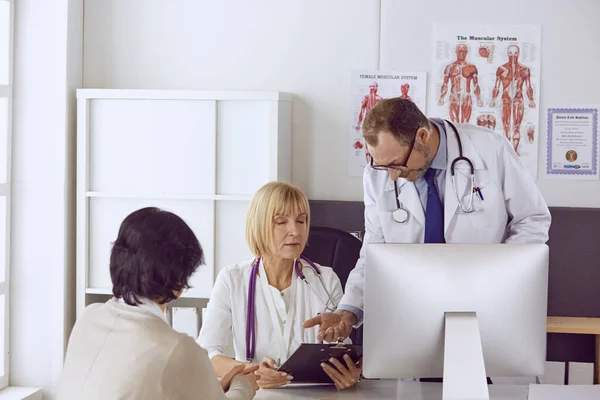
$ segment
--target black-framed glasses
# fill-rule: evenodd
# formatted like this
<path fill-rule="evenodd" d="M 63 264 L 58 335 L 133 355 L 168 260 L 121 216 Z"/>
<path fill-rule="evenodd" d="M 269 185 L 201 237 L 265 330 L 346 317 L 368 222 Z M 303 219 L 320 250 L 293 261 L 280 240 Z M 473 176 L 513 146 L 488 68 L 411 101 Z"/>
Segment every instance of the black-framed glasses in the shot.
<path fill-rule="evenodd" d="M 368 154 L 369 162 L 371 167 L 376 170 L 380 170 L 385 171 L 389 169 L 393 169 L 404 172 L 408 172 L 412 170 L 406 166 L 411 157 L 416 139 L 416 131 L 409 148 L 408 155 L 404 163 L 398 164 L 382 165 L 374 163 L 373 158 L 370 154 Z M 416 130 L 420 129 L 420 127 Z"/>

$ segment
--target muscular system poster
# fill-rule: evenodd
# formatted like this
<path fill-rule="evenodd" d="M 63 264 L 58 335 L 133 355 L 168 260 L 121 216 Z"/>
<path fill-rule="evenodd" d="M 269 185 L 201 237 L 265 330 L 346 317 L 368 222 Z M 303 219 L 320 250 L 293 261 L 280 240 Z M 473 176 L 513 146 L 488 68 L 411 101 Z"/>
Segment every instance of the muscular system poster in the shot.
<path fill-rule="evenodd" d="M 422 112 L 426 113 L 426 72 L 421 72 L 359 71 L 352 73 L 351 81 L 350 116 L 348 129 L 349 133 L 349 176 L 362 176 L 367 162 L 366 153 L 366 148 L 362 134 L 362 123 L 368 111 L 379 101 L 384 98 L 399 97 L 411 100 L 419 107 Z"/>
<path fill-rule="evenodd" d="M 541 25 L 519 26 L 435 25 L 434 29 L 433 58 L 429 102 L 429 116 L 445 118 L 456 124 L 469 123 L 488 128 L 505 137 L 519 156 L 531 174 L 536 180 L 538 159 L 540 77 Z"/>

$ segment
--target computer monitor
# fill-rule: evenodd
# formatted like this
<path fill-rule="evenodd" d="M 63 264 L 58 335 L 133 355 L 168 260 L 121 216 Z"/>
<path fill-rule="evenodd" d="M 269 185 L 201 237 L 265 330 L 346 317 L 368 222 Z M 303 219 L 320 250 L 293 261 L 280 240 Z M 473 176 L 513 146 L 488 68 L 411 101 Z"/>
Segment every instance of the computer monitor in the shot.
<path fill-rule="evenodd" d="M 450 244 L 370 244 L 366 248 L 363 356 L 363 375 L 368 378 L 444 378 L 444 398 L 451 398 L 452 389 L 461 391 L 463 398 L 472 398 L 463 392 L 470 389 L 488 392 L 485 377 L 539 376 L 543 373 L 546 357 L 546 334 L 548 267 L 548 246 L 540 244 L 508 244 L 486 245 Z"/>

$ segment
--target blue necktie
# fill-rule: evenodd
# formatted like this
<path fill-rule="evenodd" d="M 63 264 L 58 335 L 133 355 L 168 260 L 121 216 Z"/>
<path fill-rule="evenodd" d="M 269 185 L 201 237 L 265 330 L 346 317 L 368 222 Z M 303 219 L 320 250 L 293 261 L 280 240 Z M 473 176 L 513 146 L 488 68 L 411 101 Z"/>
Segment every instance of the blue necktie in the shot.
<path fill-rule="evenodd" d="M 424 178 L 428 187 L 425 221 L 425 230 L 424 243 L 445 243 L 444 232 L 444 209 L 436 188 L 434 180 L 437 170 L 430 167 L 425 173 Z"/>

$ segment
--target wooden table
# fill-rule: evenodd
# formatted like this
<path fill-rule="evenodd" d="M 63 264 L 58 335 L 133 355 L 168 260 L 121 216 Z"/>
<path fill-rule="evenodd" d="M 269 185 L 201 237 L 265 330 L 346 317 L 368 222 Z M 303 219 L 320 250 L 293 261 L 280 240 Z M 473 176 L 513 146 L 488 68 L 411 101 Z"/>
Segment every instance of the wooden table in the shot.
<path fill-rule="evenodd" d="M 595 335 L 596 339 L 594 381 L 595 385 L 600 383 L 600 318 L 563 317 L 547 317 L 547 333 L 554 333 L 583 334 Z"/>

